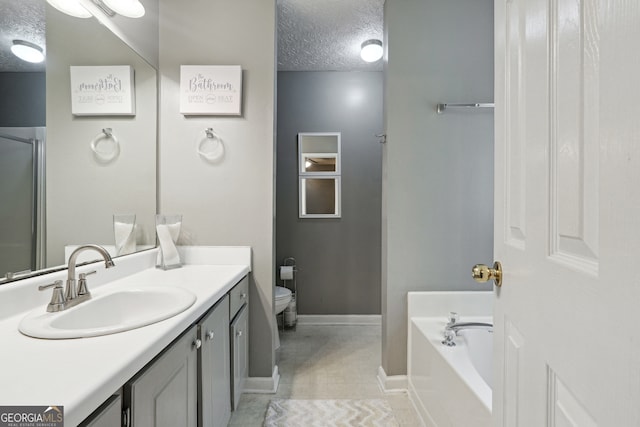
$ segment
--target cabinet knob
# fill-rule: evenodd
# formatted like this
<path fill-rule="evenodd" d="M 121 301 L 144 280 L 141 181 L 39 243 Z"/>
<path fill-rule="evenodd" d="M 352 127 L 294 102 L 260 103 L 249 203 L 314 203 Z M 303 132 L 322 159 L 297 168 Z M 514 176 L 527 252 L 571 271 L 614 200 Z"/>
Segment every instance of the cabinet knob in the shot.
<path fill-rule="evenodd" d="M 193 341 L 192 346 L 193 347 L 196 349 L 200 349 L 202 345 L 202 341 L 199 339 L 197 339 Z"/>
<path fill-rule="evenodd" d="M 242 330 L 239 330 L 236 335 L 238 336 L 236 337 L 241 337 L 243 333 Z"/>
<path fill-rule="evenodd" d="M 240 296 L 241 299 L 246 299 L 247 295 L 246 293 L 242 293 Z"/>
<path fill-rule="evenodd" d="M 214 335 L 214 331 L 207 331 L 206 334 L 206 339 L 211 340 L 213 340 L 215 333 Z"/>

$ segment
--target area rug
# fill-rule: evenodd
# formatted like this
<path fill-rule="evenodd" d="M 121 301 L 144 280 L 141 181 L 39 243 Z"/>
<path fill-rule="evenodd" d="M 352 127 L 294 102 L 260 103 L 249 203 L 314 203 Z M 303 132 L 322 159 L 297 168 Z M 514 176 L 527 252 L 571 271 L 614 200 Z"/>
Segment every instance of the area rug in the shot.
<path fill-rule="evenodd" d="M 264 427 L 399 427 L 391 408 L 386 400 L 381 399 L 337 400 L 311 400 L 275 399 L 270 402 L 265 418 Z"/>

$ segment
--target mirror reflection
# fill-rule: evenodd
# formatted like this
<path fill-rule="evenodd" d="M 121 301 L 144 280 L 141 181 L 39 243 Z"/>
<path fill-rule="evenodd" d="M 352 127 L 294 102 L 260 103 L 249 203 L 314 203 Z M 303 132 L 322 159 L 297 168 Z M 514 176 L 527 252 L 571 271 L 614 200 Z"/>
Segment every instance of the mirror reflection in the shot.
<path fill-rule="evenodd" d="M 47 268 L 62 268 L 65 261 L 65 246 L 94 243 L 110 248 L 116 253 L 116 234 L 124 229 L 114 225 L 114 215 L 135 215 L 135 224 L 128 226 L 127 240 L 118 242 L 120 253 L 155 247 L 156 179 L 157 78 L 155 69 L 96 19 L 80 19 L 65 15 L 46 4 L 45 0 L 0 0 L 4 20 L 0 32 L 0 87 L 6 95 L 0 103 L 0 193 L 3 201 L 0 205 L 0 282 L 6 282 L 6 273 Z M 70 66 L 127 65 L 133 67 L 136 107 L 134 116 L 96 116 L 76 117 L 71 114 Z M 44 33 L 41 44 L 46 56 L 46 67 L 35 68 L 12 56 L 6 43 L 16 38 L 31 40 L 31 34 Z M 91 143 L 106 128 L 111 128 L 119 143 L 118 157 L 109 162 L 102 162 L 91 149 Z"/>
<path fill-rule="evenodd" d="M 327 172 L 337 172 L 337 156 L 332 154 L 310 153 L 305 153 L 303 157 L 304 172 L 310 173 Z"/>
<path fill-rule="evenodd" d="M 335 217 L 339 216 L 339 200 L 338 196 L 339 188 L 339 178 L 334 178 L 319 177 L 315 178 L 302 178 L 300 184 L 302 188 L 301 195 L 301 216 L 312 217 Z"/>
<path fill-rule="evenodd" d="M 340 133 L 298 133 L 298 145 L 300 160 L 299 168 L 300 174 L 329 172 L 339 174 L 340 170 L 339 154 L 340 152 Z"/>
<path fill-rule="evenodd" d="M 299 164 L 299 218 L 335 218 L 340 217 L 341 172 L 340 167 L 341 133 L 298 133 Z"/>

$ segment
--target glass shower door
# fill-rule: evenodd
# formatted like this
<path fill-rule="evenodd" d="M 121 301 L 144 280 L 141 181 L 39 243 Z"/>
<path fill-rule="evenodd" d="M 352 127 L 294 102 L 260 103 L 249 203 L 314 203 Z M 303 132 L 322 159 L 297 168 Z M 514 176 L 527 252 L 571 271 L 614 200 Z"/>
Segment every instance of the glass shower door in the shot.
<path fill-rule="evenodd" d="M 0 281 L 8 273 L 41 268 L 40 242 L 42 215 L 42 172 L 43 128 L 0 128 Z"/>

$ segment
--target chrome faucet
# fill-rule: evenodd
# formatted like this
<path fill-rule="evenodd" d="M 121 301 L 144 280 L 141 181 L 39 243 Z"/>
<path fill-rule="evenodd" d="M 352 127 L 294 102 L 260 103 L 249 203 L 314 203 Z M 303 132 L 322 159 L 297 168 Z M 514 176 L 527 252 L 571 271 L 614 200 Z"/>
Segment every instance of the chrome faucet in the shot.
<path fill-rule="evenodd" d="M 449 322 L 446 324 L 444 331 L 444 339 L 441 343 L 448 346 L 455 346 L 456 344 L 454 340 L 458 333 L 463 330 L 476 329 L 481 329 L 486 330 L 489 332 L 493 332 L 493 324 L 489 323 L 481 322 L 458 322 L 458 317 L 457 313 L 452 312 L 449 318 Z"/>
<path fill-rule="evenodd" d="M 81 253 L 87 250 L 95 250 L 103 257 L 105 264 L 105 268 L 110 268 L 115 265 L 110 255 L 104 248 L 98 245 L 88 244 L 77 247 L 70 255 L 68 263 L 68 274 L 65 291 L 65 299 L 68 303 L 76 299 L 80 296 L 86 295 L 90 298 L 90 294 L 86 286 L 86 274 L 80 276 L 80 283 L 85 288 L 79 290 L 80 286 L 76 287 L 75 271 L 76 267 L 76 261 L 80 253 Z"/>
<path fill-rule="evenodd" d="M 92 244 L 88 244 L 77 247 L 70 255 L 68 263 L 68 275 L 64 294 L 62 294 L 62 281 L 57 281 L 53 284 L 41 286 L 37 289 L 42 290 L 54 287 L 52 298 L 47 308 L 47 312 L 55 312 L 65 310 L 91 298 L 91 295 L 88 289 L 86 276 L 96 273 L 96 271 L 79 274 L 79 280 L 76 287 L 76 276 L 75 272 L 77 259 L 79 254 L 87 250 L 95 250 L 103 257 L 105 264 L 105 268 L 111 268 L 115 265 L 109 253 L 101 246 Z"/>

